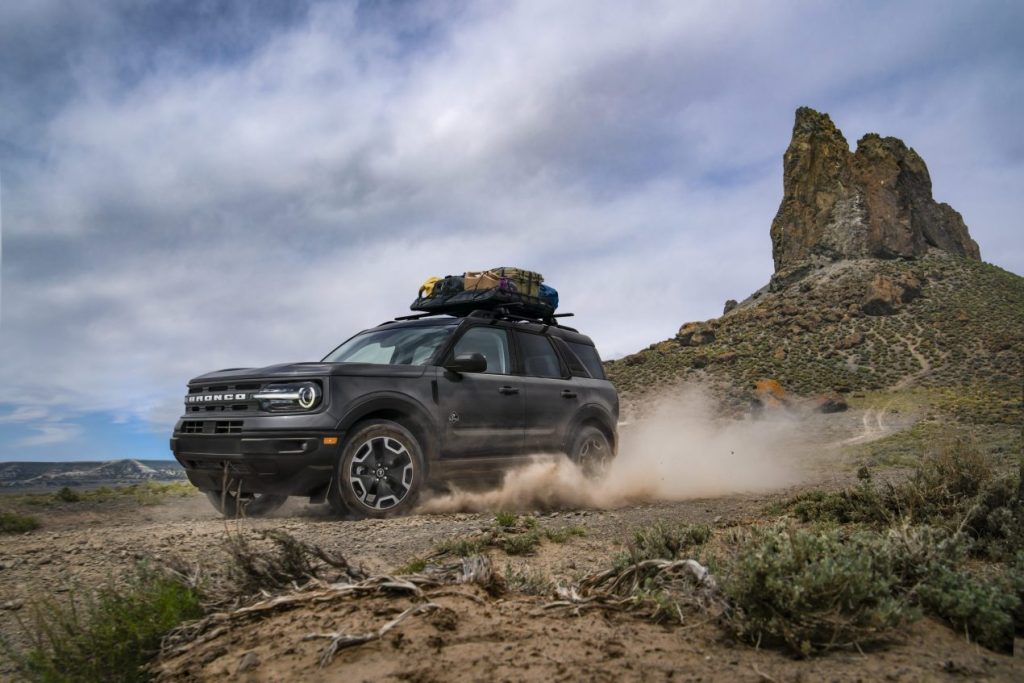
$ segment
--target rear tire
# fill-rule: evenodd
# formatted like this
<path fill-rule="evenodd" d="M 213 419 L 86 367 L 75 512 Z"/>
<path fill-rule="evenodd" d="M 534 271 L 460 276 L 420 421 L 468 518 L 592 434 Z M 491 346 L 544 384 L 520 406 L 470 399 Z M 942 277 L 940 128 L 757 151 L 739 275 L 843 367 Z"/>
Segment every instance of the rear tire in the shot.
<path fill-rule="evenodd" d="M 615 454 L 607 437 L 602 430 L 592 425 L 584 425 L 576 434 L 569 452 L 569 457 L 583 472 L 589 478 L 597 478 L 603 475 L 608 469 Z"/>
<path fill-rule="evenodd" d="M 406 514 L 414 508 L 423 488 L 426 473 L 422 447 L 410 431 L 399 423 L 388 420 L 370 420 L 355 427 L 348 437 L 339 459 L 329 497 L 332 507 L 338 512 L 356 518 L 384 518 Z"/>
<path fill-rule="evenodd" d="M 229 518 L 244 517 L 259 517 L 267 515 L 277 509 L 286 502 L 288 496 L 282 496 L 267 494 L 242 493 L 215 491 L 207 490 L 205 493 L 213 507 L 225 517 Z"/>

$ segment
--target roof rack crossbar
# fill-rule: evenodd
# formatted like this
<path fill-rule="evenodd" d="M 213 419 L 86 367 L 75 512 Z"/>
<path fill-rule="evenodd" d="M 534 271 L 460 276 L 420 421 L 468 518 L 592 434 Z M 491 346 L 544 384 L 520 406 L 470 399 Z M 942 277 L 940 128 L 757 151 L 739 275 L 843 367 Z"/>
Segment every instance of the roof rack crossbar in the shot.
<path fill-rule="evenodd" d="M 445 311 L 435 311 L 433 312 L 427 312 L 396 317 L 391 321 L 387 322 L 400 321 L 406 321 L 415 320 L 442 315 L 449 314 Z"/>
<path fill-rule="evenodd" d="M 483 318 L 482 319 L 520 321 L 556 326 L 575 331 L 574 328 L 560 325 L 556 319 L 560 318 L 573 317 L 574 313 L 559 313 L 544 317 L 531 316 L 518 313 L 508 309 L 517 307 L 521 305 L 513 303 L 507 305 L 484 309 L 476 309 L 469 311 L 458 312 L 454 311 L 433 311 L 397 317 L 382 324 L 388 324 L 399 321 L 409 321 L 444 315 L 450 315 L 454 317 Z"/>

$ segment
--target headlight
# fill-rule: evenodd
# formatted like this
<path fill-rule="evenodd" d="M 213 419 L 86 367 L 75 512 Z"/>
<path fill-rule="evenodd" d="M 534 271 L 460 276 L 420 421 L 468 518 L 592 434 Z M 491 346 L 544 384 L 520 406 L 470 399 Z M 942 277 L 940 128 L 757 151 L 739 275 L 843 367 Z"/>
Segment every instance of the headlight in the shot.
<path fill-rule="evenodd" d="M 311 381 L 293 384 L 273 384 L 264 386 L 260 391 L 254 394 L 253 398 L 261 402 L 263 407 L 272 411 L 309 410 L 316 406 L 320 401 L 322 394 L 320 387 Z"/>

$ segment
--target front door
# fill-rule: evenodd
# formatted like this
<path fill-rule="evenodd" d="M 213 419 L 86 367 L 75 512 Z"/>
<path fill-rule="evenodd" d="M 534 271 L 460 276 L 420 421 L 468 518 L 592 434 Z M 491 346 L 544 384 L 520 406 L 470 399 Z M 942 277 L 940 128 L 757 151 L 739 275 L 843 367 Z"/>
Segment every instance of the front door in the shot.
<path fill-rule="evenodd" d="M 467 329 L 455 343 L 451 356 L 466 353 L 481 353 L 487 361 L 487 370 L 482 373 L 456 373 L 440 370 L 438 380 L 438 397 L 444 429 L 442 452 L 445 456 L 463 457 L 472 456 L 505 455 L 522 452 L 524 439 L 525 403 L 522 378 L 513 375 L 508 332 L 504 328 L 489 326 L 475 326 Z"/>

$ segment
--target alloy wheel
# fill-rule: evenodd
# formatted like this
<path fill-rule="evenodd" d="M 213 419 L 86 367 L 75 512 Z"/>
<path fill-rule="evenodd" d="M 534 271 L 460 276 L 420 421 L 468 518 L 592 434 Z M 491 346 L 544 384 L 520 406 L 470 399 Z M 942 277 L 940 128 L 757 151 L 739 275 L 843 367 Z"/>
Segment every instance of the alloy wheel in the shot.
<path fill-rule="evenodd" d="M 352 458 L 349 470 L 349 484 L 357 499 L 366 507 L 377 510 L 387 510 L 400 504 L 410 493 L 414 479 L 414 459 L 403 443 L 393 438 L 386 436 L 375 436 L 366 440 L 356 451 Z"/>

